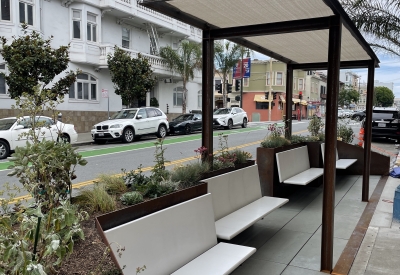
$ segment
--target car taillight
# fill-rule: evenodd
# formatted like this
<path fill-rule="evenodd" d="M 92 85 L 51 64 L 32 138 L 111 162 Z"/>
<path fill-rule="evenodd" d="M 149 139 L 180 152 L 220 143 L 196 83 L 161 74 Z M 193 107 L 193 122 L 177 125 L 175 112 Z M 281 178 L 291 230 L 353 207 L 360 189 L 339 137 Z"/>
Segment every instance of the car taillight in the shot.
<path fill-rule="evenodd" d="M 167 122 L 169 122 L 168 117 L 166 118 Z"/>
<path fill-rule="evenodd" d="M 76 127 L 74 125 L 74 130 L 76 133 Z"/>

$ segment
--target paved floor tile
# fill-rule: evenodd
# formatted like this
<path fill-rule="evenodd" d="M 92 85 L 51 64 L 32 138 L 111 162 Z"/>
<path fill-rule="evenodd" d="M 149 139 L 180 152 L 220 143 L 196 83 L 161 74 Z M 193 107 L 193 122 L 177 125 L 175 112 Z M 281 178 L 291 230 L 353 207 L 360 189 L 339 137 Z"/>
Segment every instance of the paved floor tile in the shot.
<path fill-rule="evenodd" d="M 374 247 L 372 251 L 371 256 L 368 263 L 365 275 L 392 275 L 399 274 L 400 270 L 400 262 L 398 257 L 399 251 L 395 253 L 392 251 L 388 251 L 387 249 L 379 248 Z"/>
<path fill-rule="evenodd" d="M 326 275 L 326 273 L 321 272 L 313 270 L 307 269 L 291 266 L 287 266 L 287 267 L 281 275 L 319 275 L 324 274 Z"/>
<path fill-rule="evenodd" d="M 298 211 L 300 211 L 303 209 L 311 202 L 320 194 L 322 193 L 322 187 L 304 187 L 304 190 L 301 190 L 293 194 L 288 197 L 289 201 L 289 202 L 282 207 L 282 209 Z"/>
<path fill-rule="evenodd" d="M 275 210 L 259 221 L 257 223 L 267 227 L 274 228 L 281 228 L 284 226 L 289 222 L 299 213 L 298 211 L 288 210 L 280 208 Z"/>
<path fill-rule="evenodd" d="M 357 199 L 353 199 L 353 197 L 350 198 L 345 198 L 336 206 L 335 210 L 335 214 L 346 216 L 353 216 L 359 218 L 360 218 L 367 204 L 367 202 L 361 202 L 363 201 Z"/>
<path fill-rule="evenodd" d="M 315 270 L 316 271 L 320 271 L 321 251 L 321 235 L 314 235 L 299 252 L 294 259 L 290 262 L 289 266 L 295 266 L 307 269 Z M 347 243 L 347 240 L 340 239 L 338 238 L 334 238 L 333 257 L 333 266 L 335 265 Z"/>
<path fill-rule="evenodd" d="M 277 234 L 263 245 L 251 258 L 261 260 L 272 261 L 277 263 L 288 264 L 298 252 L 304 245 L 311 236 L 311 234 L 281 229 Z"/>
<path fill-rule="evenodd" d="M 286 265 L 269 261 L 258 260 L 254 259 L 247 259 L 244 263 L 235 270 L 231 275 L 280 275 L 282 272 L 286 267 Z"/>
<path fill-rule="evenodd" d="M 286 225 L 285 225 L 284 229 L 308 233 L 315 233 L 316 231 L 322 223 L 322 204 L 320 208 L 306 208 L 308 209 L 301 212 L 295 217 Z"/>
<path fill-rule="evenodd" d="M 270 228 L 260 225 L 262 224 L 257 223 L 255 224 L 244 231 L 231 240 L 231 243 L 252 247 L 254 247 L 258 249 L 264 245 L 267 241 L 277 233 L 280 228 Z"/>
<path fill-rule="evenodd" d="M 349 240 L 359 220 L 359 218 L 351 216 L 344 216 L 335 214 L 334 219 L 334 237 L 337 238 Z M 316 233 L 316 234 L 321 235 L 322 229 L 322 227 L 319 227 L 319 228 Z"/>

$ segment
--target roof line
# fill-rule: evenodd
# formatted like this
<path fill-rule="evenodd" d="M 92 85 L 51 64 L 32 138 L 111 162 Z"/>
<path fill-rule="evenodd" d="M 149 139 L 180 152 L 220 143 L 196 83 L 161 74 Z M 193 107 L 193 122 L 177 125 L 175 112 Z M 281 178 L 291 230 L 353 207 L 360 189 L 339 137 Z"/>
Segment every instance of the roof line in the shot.
<path fill-rule="evenodd" d="M 328 68 L 328 62 L 321 62 L 317 63 L 310 63 L 292 64 L 292 68 L 295 70 L 323 70 Z M 350 69 L 363 68 L 368 68 L 368 64 L 372 61 L 370 60 L 359 60 L 355 61 L 341 61 L 340 64 L 340 68 Z M 379 67 L 376 63 L 375 67 Z"/>

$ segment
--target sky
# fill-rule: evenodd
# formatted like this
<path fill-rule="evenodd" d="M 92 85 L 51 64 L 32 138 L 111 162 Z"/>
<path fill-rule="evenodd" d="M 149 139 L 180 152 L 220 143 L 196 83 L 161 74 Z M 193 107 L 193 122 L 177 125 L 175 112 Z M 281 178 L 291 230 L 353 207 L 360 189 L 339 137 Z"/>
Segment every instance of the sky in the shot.
<path fill-rule="evenodd" d="M 375 80 L 379 80 L 379 82 L 393 82 L 395 98 L 400 98 L 400 57 L 392 56 L 381 54 L 377 54 L 380 61 L 380 68 L 375 68 Z M 367 83 L 367 69 L 352 69 L 351 71 L 362 77 L 361 78 L 361 83 Z M 269 60 L 269 57 L 258 53 L 254 53 L 253 59 L 265 60 Z"/>

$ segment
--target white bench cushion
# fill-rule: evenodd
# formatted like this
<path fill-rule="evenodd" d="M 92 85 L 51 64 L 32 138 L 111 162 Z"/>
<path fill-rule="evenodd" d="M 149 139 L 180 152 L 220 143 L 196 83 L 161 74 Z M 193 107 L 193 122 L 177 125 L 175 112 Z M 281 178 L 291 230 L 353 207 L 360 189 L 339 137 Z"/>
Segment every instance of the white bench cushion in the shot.
<path fill-rule="evenodd" d="M 323 168 L 311 168 L 298 174 L 292 177 L 285 180 L 284 183 L 289 184 L 302 185 L 306 185 L 315 179 L 323 175 Z"/>
<path fill-rule="evenodd" d="M 288 202 L 288 199 L 269 197 L 265 196 L 224 217 L 215 222 L 216 229 L 216 233 L 218 238 L 226 240 L 230 240 L 237 235 L 252 225 L 275 209 L 278 208 Z"/>
<path fill-rule="evenodd" d="M 172 274 L 175 275 L 218 275 L 229 274 L 253 254 L 257 251 L 255 248 L 248 247 L 225 243 L 220 243 L 207 251 Z M 166 272 L 159 274 L 167 274 Z M 174 253 L 173 249 L 170 251 Z"/>
<path fill-rule="evenodd" d="M 358 160 L 356 159 L 339 159 L 338 152 L 336 149 L 336 169 L 346 169 L 350 166 Z M 326 143 L 322 143 L 321 145 L 322 159 L 324 163 L 325 144 Z"/>
<path fill-rule="evenodd" d="M 115 257 L 121 267 L 125 266 L 124 274 L 136 274 L 136 268 L 146 265 L 145 275 L 151 275 L 170 274 L 180 268 L 217 244 L 214 216 L 210 193 L 196 198 L 162 210 L 106 231 L 105 232 L 108 241 L 111 245 L 114 255 L 118 255 L 118 244 L 126 248 L 122 253 L 121 257 Z"/>

